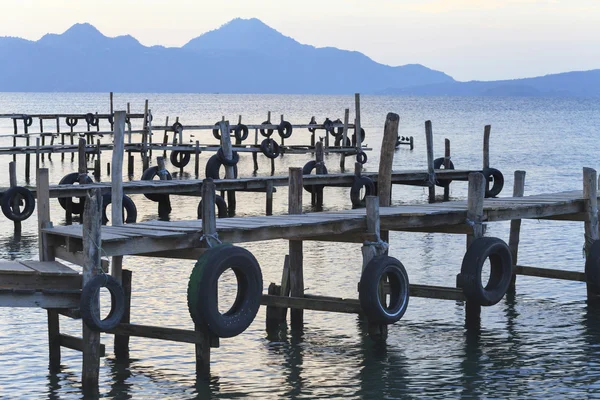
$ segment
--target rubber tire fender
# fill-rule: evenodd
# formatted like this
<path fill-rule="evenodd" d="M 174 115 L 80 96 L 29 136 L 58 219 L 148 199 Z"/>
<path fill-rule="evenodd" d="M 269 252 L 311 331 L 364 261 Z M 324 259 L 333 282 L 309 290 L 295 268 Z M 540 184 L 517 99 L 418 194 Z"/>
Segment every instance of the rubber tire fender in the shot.
<path fill-rule="evenodd" d="M 268 138 L 273 134 L 274 130 L 272 129 L 268 129 L 260 128 L 259 130 L 262 136 Z M 265 121 L 260 125 L 271 125 L 270 121 Z"/>
<path fill-rule="evenodd" d="M 24 187 L 16 186 L 8 189 L 3 195 L 1 199 L 1 207 L 2 211 L 7 218 L 13 221 L 24 221 L 30 217 L 35 209 L 35 199 L 31 191 Z M 24 209 L 18 213 L 15 212 L 12 207 L 14 195 L 20 195 L 24 201 Z"/>
<path fill-rule="evenodd" d="M 513 270 L 512 257 L 511 252 L 507 244 L 499 238 L 491 237 L 482 237 L 473 241 L 467 250 L 462 262 L 461 271 L 459 278 L 460 285 L 468 301 L 471 301 L 482 306 L 490 306 L 499 302 L 508 290 L 512 278 Z M 489 258 L 490 264 L 490 276 L 488 282 L 484 287 L 482 281 L 482 271 L 485 261 Z"/>
<path fill-rule="evenodd" d="M 219 195 L 215 195 L 215 204 L 217 208 L 217 217 L 220 218 L 227 218 L 228 216 L 228 210 L 227 205 L 223 197 Z M 197 211 L 198 219 L 202 219 L 202 200 L 200 200 Z"/>
<path fill-rule="evenodd" d="M 273 159 L 277 158 L 280 154 L 280 148 L 277 142 L 271 138 L 267 138 L 262 141 L 260 145 L 261 152 L 268 158 Z"/>
<path fill-rule="evenodd" d="M 224 154 L 222 147 L 220 147 L 217 152 L 217 156 L 223 165 L 228 166 L 236 166 L 239 161 L 239 156 L 238 152 L 234 151 L 232 151 L 232 157 L 231 159 L 227 159 Z"/>
<path fill-rule="evenodd" d="M 218 122 L 214 124 L 216 128 L 213 128 L 212 132 L 215 139 L 219 140 L 219 141 L 221 140 L 221 136 L 220 131 L 219 122 Z"/>
<path fill-rule="evenodd" d="M 361 137 L 360 144 L 362 144 L 364 142 L 366 135 L 365 129 L 361 127 Z M 356 137 L 356 133 L 353 133 L 352 138 L 352 146 L 356 146 L 357 142 Z"/>
<path fill-rule="evenodd" d="M 85 116 L 85 120 L 89 125 L 93 126 L 97 126 L 98 124 L 98 118 L 92 113 L 87 113 Z"/>
<path fill-rule="evenodd" d="M 367 154 L 363 151 L 359 151 L 356 155 L 356 160 L 359 164 L 363 165 L 366 164 L 366 163 L 368 159 Z"/>
<path fill-rule="evenodd" d="M 179 130 L 183 131 L 183 126 L 180 122 L 176 122 L 172 125 L 172 129 L 175 133 L 179 132 Z"/>
<path fill-rule="evenodd" d="M 344 129 L 343 127 L 336 127 L 338 128 L 332 127 L 330 132 L 331 132 L 332 135 L 337 138 L 343 135 Z M 342 122 L 339 118 L 335 120 L 334 119 L 333 124 L 341 124 Z"/>
<path fill-rule="evenodd" d="M 486 183 L 486 187 L 485 196 L 486 198 L 495 197 L 502 191 L 504 184 L 504 178 L 502 173 L 498 169 L 492 168 L 484 168 L 482 172 L 487 182 L 489 182 L 491 178 L 494 181 L 492 186 L 488 191 L 488 186 Z"/>
<path fill-rule="evenodd" d="M 191 157 L 191 156 L 190 152 L 187 152 L 175 150 L 171 152 L 170 157 L 170 161 L 173 166 L 180 168 L 187 166 L 190 161 Z M 180 161 L 178 157 L 181 153 L 183 155 Z"/>
<path fill-rule="evenodd" d="M 78 122 L 78 118 L 74 117 L 66 117 L 65 123 L 66 121 L 67 126 L 72 127 L 76 126 Z"/>
<path fill-rule="evenodd" d="M 344 135 L 337 137 L 336 137 L 334 142 L 334 146 L 351 147 L 353 147 L 351 142 L 350 138 L 346 137 L 345 146 L 342 146 L 343 136 Z"/>
<path fill-rule="evenodd" d="M 305 175 L 310 175 L 312 171 L 316 168 L 316 163 L 318 163 L 314 160 L 310 160 L 303 166 L 302 170 L 302 174 Z M 303 185 L 304 189 L 310 193 L 317 192 L 323 190 L 324 186 L 325 185 Z M 324 164 L 323 166 L 323 175 L 324 175 L 328 174 L 327 169 Z"/>
<path fill-rule="evenodd" d="M 279 136 L 283 139 L 289 138 L 292 134 L 293 130 L 292 124 L 290 122 L 286 121 L 281 121 L 277 128 Z"/>
<path fill-rule="evenodd" d="M 353 207 L 364 207 L 366 203 L 366 196 L 376 195 L 375 186 L 373 181 L 369 177 L 363 176 L 355 177 L 353 184 L 350 191 L 350 197 Z M 365 196 L 361 200 L 360 194 L 360 190 L 364 187 L 365 189 Z"/>
<path fill-rule="evenodd" d="M 85 197 L 79 197 L 79 202 L 75 202 L 70 198 L 58 198 L 59 203 L 63 209 L 67 210 L 68 202 L 71 202 L 71 214 L 82 214 L 84 210 Z M 72 184 L 78 182 L 79 178 L 79 172 L 74 172 L 66 175 L 59 181 L 59 185 Z M 93 181 L 87 174 L 85 178 L 85 183 L 90 185 Z"/>
<path fill-rule="evenodd" d="M 28 127 L 30 127 L 32 125 L 33 121 L 32 117 L 27 115 L 26 114 L 23 118 L 24 124 Z"/>
<path fill-rule="evenodd" d="M 152 166 L 145 170 L 142 175 L 141 180 L 153 180 L 154 176 L 158 176 L 158 166 Z M 147 199 L 156 202 L 162 202 L 167 199 L 169 195 L 165 194 L 153 194 L 149 193 L 144 195 Z M 167 180 L 173 180 L 171 175 L 167 170 L 166 172 L 167 176 Z"/>
<path fill-rule="evenodd" d="M 84 323 L 93 331 L 107 331 L 113 329 L 120 323 L 125 311 L 125 298 L 123 289 L 121 285 L 116 279 L 109 275 L 105 274 L 99 274 L 92 277 L 83 288 L 81 293 L 80 306 L 81 316 Z M 102 287 L 106 288 L 110 292 L 111 298 L 111 308 L 109 313 L 105 319 L 101 319 L 95 306 L 99 292 Z"/>
<path fill-rule="evenodd" d="M 124 215 L 126 212 L 126 218 L 124 218 L 124 223 L 135 223 L 137 220 L 137 208 L 134 202 L 129 196 L 123 195 L 122 203 L 124 210 Z M 102 224 L 105 225 L 109 220 L 107 214 L 107 206 L 112 203 L 112 194 L 102 195 Z"/>
<path fill-rule="evenodd" d="M 451 160 L 448 160 L 448 166 L 446 169 L 444 166 L 445 157 L 441 157 L 434 160 L 434 169 L 444 169 L 453 170 L 455 169 L 454 165 Z M 449 186 L 452 181 L 453 180 L 448 180 L 444 179 L 442 180 L 438 180 L 436 179 L 435 185 L 441 187 L 445 187 Z"/>
<path fill-rule="evenodd" d="M 219 173 L 220 169 L 223 164 L 217 154 L 213 154 L 209 159 L 206 164 L 205 169 L 205 174 L 206 178 L 219 179 L 225 179 L 221 178 Z M 237 178 L 238 174 L 237 165 L 234 165 L 234 177 Z"/>
<path fill-rule="evenodd" d="M 409 282 L 408 275 L 402 263 L 395 258 L 384 255 L 380 255 L 371 259 L 361 274 L 359 289 L 359 300 L 363 311 L 368 320 L 376 323 L 385 324 L 392 324 L 400 320 L 406 311 L 409 301 Z M 388 276 L 390 291 L 390 307 L 382 304 L 379 294 L 379 289 L 380 281 L 386 275 Z"/>
<path fill-rule="evenodd" d="M 323 123 L 323 127 L 327 134 L 328 133 L 329 133 L 335 136 L 334 132 L 333 123 L 329 118 L 326 118 L 324 122 Z"/>
<path fill-rule="evenodd" d="M 188 286 L 188 307 L 193 320 L 197 324 L 206 324 L 210 332 L 219 337 L 226 338 L 237 336 L 246 330 L 254 320 L 259 308 L 263 289 L 263 280 L 260 265 L 254 256 L 246 249 L 230 245 L 221 245 L 210 248 L 199 259 L 192 272 Z M 228 311 L 222 314 L 218 311 L 217 296 L 218 279 L 223 272 L 229 268 L 233 270 L 237 278 L 237 295 L 233 305 Z"/>
<path fill-rule="evenodd" d="M 239 124 L 235 126 L 234 132 L 236 139 L 240 142 L 241 142 L 247 139 L 249 134 L 249 131 L 247 126 L 243 124 Z"/>

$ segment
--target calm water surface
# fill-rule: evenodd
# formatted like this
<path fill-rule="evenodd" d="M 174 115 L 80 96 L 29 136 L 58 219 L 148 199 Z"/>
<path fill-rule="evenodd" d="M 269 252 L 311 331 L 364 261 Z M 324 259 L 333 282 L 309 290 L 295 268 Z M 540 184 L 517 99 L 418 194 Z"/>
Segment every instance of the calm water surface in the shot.
<path fill-rule="evenodd" d="M 480 333 L 464 330 L 464 305 L 456 302 L 413 298 L 403 320 L 389 328 L 389 338 L 385 344 L 371 342 L 356 316 L 306 311 L 304 333 L 287 331 L 274 341 L 266 337 L 264 307 L 250 328 L 237 338 L 221 340 L 221 347 L 212 351 L 212 376 L 209 382 L 195 380 L 194 346 L 132 337 L 130 363 L 117 363 L 112 354 L 112 336 L 102 335 L 109 356 L 101 360 L 100 397 L 123 399 L 243 398 L 359 398 L 370 399 L 423 398 L 600 398 L 600 310 L 587 309 L 584 284 L 519 277 L 516 296 L 483 311 Z M 526 194 L 581 188 L 581 167 L 599 168 L 600 100 L 593 99 L 481 98 L 435 98 L 362 96 L 362 117 L 368 144 L 374 148 L 365 169 L 376 172 L 385 115 L 391 111 L 401 115 L 400 134 L 415 136 L 415 151 L 402 148 L 396 152 L 395 169 L 425 169 L 424 120 L 433 121 L 436 156 L 443 156 L 444 137 L 452 141 L 452 160 L 457 168 L 481 168 L 483 125 L 492 124 L 491 164 L 504 172 L 506 183 L 502 195 L 510 195 L 515 169 L 527 170 Z M 48 374 L 46 316 L 42 309 L 1 309 L 0 314 L 0 399 L 68 399 L 80 397 L 81 354 L 64 348 L 61 373 Z M 114 97 L 117 111 L 131 101 L 132 112 L 142 112 L 144 99 L 149 98 L 155 124 L 178 115 L 184 124 L 214 123 L 223 116 L 234 122 L 241 113 L 244 123 L 261 123 L 269 110 L 294 123 L 307 123 L 313 114 L 320 123 L 326 117 L 343 118 L 343 108 L 353 108 L 353 96 L 315 96 L 126 94 Z M 192 329 L 186 301 L 187 281 L 194 262 L 126 257 L 123 264 L 133 273 L 132 322 Z M 464 254 L 464 235 L 392 233 L 390 254 L 404 262 L 412 283 L 453 286 Z M 583 271 L 583 226 L 579 222 L 523 221 L 519 264 Z M 360 245 L 305 242 L 305 284 L 308 293 L 355 298 L 361 263 Z M 0 94 L 0 113 L 108 112 L 107 94 L 10 94 Z M 25 221 L 20 242 L 16 240 L 11 222 L 2 217 L 0 221 L 0 257 L 6 260 L 37 257 L 36 218 Z M 260 261 L 265 283 L 280 281 L 287 241 L 244 244 Z M 264 195 L 241 192 L 238 196 L 238 215 L 263 214 Z M 52 184 L 77 168 L 77 161 L 56 155 L 42 164 L 50 169 Z M 172 220 L 196 218 L 197 199 L 172 196 Z M 325 188 L 325 210 L 350 208 L 348 188 Z M 395 204 L 426 202 L 426 189 L 397 186 L 392 196 Z M 139 220 L 157 219 L 157 205 L 136 194 Z M 311 155 L 288 155 L 275 161 L 278 175 L 291 166 L 302 166 Z M 274 213 L 284 213 L 287 208 L 287 190 L 279 187 L 275 197 Z M 509 223 L 490 224 L 487 234 L 508 240 Z M 78 336 L 82 323 L 61 318 L 61 331 Z M 184 132 L 185 141 L 213 142 L 211 133 Z M 240 176 L 252 176 L 252 163 L 250 155 L 241 155 Z M 467 183 L 459 182 L 452 186 L 451 195 L 454 199 L 466 198 Z M 64 224 L 64 214 L 55 200 L 50 211 L 55 224 Z M 298 129 L 287 143 L 307 143 L 310 134 Z M 339 172 L 339 156 L 329 155 L 325 157 L 329 172 Z M 269 161 L 259 156 L 259 175 L 269 174 Z M 13 133 L 10 121 L 0 120 L 0 134 Z M 18 157 L 19 184 L 25 184 L 22 155 Z M 0 171 L 6 171 L 10 157 L 0 158 Z M 304 194 L 305 211 L 310 211 L 310 195 Z M 7 171 L 1 174 L 2 185 L 8 185 Z M 11 145 L 9 139 L 0 137 L 0 146 Z M 142 174 L 138 163 L 136 180 Z M 185 176 L 194 170 L 191 163 Z"/>

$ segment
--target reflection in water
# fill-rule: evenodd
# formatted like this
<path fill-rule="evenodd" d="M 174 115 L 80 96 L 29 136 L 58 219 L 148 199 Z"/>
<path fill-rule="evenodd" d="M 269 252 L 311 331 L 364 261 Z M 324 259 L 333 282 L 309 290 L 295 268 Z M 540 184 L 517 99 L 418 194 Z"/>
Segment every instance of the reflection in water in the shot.
<path fill-rule="evenodd" d="M 107 395 L 111 398 L 116 397 L 120 399 L 128 399 L 132 398 L 130 390 L 133 385 L 132 383 L 127 381 L 132 377 L 131 364 L 129 360 L 119 360 L 110 358 L 112 359 L 106 359 L 106 364 L 110 367 L 111 384 L 111 388 Z"/>

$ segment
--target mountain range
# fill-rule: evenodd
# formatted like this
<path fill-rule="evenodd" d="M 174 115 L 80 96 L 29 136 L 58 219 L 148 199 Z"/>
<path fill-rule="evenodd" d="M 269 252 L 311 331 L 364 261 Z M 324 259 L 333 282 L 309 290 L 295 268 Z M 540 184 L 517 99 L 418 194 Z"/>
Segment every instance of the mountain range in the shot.
<path fill-rule="evenodd" d="M 10 37 L 0 38 L 0 91 L 32 92 L 36 91 L 93 92 L 249 93 L 344 94 L 357 92 L 408 95 L 525 95 L 530 96 L 549 95 L 600 96 L 600 70 L 560 74 L 508 81 L 476 82 L 458 82 L 445 73 L 417 64 L 390 66 L 375 62 L 360 52 L 343 50 L 331 47 L 319 48 L 301 43 L 276 31 L 257 19 L 243 19 L 237 18 L 215 30 L 207 32 L 191 40 L 182 47 L 145 46 L 131 36 L 107 37 L 90 24 L 76 24 L 61 34 L 48 34 L 36 41 Z"/>

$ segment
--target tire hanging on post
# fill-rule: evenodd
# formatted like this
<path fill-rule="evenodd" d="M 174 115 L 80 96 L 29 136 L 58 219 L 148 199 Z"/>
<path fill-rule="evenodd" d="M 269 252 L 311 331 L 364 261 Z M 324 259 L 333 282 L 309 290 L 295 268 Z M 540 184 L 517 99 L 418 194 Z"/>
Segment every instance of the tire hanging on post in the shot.
<path fill-rule="evenodd" d="M 1 208 L 4 215 L 9 219 L 13 221 L 24 221 L 30 217 L 35 209 L 35 199 L 31 191 L 24 187 L 16 186 L 8 189 L 3 195 L 1 199 Z M 15 202 L 15 196 L 18 196 L 24 200 L 24 210 L 15 210 L 13 206 Z"/>
<path fill-rule="evenodd" d="M 120 322 L 123 316 L 125 309 L 125 298 L 122 286 L 116 279 L 109 275 L 103 273 L 93 276 L 82 289 L 80 304 L 81 317 L 84 323 L 91 329 L 95 331 L 107 331 L 115 328 Z M 107 317 L 102 320 L 99 314 L 99 310 L 96 305 L 98 301 L 99 291 L 104 287 L 109 291 L 111 296 L 111 308 Z"/>

